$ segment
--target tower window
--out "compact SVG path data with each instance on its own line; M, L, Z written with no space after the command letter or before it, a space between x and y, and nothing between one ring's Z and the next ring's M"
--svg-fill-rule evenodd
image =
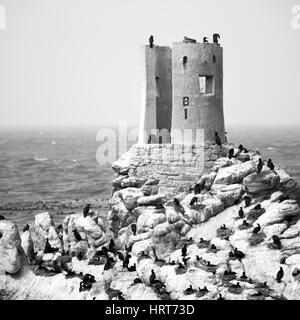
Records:
M214 77L212 76L201 76L200 74L199 79L199 81L200 93L207 94L213 94L214 86Z
M217 56L213 55L213 63L216 63L216 57Z
M184 116L186 120L187 118L187 109L184 109Z
M185 97L187 96L183 97L183 106L188 106L189 104L189 97Z

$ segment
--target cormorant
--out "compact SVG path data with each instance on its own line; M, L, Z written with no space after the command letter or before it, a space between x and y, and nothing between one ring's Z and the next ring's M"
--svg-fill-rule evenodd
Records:
M242 207L241 206L238 212L239 218L243 218L244 216L244 212Z
M82 239L79 233L75 228L73 231L72 231L77 242L81 241Z
M221 144L221 140L218 134L218 132L215 132L215 141L217 145L221 146L222 142Z
M153 35L150 35L149 40L150 48L153 48L154 39Z
M83 216L86 217L88 215L90 207L90 206L89 202L84 208L83 211Z
M254 228L252 232L252 233L257 234L258 234L258 233L261 229L260 224L257 224L257 227Z
M283 277L284 273L283 269L281 266L280 269L277 274L276 278L278 283L280 283Z
M259 161L257 165L257 173L261 173L261 172L263 168L263 163L261 158L259 158Z

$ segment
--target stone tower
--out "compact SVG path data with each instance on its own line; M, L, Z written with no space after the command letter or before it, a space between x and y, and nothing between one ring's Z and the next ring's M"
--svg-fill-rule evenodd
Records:
M148 143L159 143L161 142L170 143L170 135L167 133L166 141L162 141L154 130L170 132L171 128L172 98L172 53L171 48L164 46L154 46L151 49L149 45L147 45L142 47L142 69L143 79L142 90L141 113L139 137L139 144Z
M143 46L143 71L144 77L142 93L142 108L140 126L139 144L150 143L199 144L199 140L197 134L204 135L204 143L215 143L215 132L218 132L222 142L225 143L225 134L223 104L223 48L217 43L198 43L194 40L186 38L183 42L173 43L172 48L156 46ZM155 129L161 130L161 137L154 133Z

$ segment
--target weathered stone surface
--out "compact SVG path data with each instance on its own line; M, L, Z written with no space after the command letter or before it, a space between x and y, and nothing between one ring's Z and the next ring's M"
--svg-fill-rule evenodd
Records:
M244 163L237 164L227 167L220 168L215 179L214 184L232 184L241 183L245 177L252 173L256 171L256 167L257 165L256 161L252 160Z
M245 187L246 192L250 194L258 194L263 192L270 191L279 185L280 179L278 175L271 171L263 171L260 173L253 173L248 176L244 178L243 183Z
M118 192L119 197L121 198L127 210L133 210L136 206L137 208L138 204L137 200L141 197L143 197L143 194L141 190L137 188L130 187L119 191Z
M17 226L13 223L9 221L5 220L0 220L0 236L1 234L0 241L0 274L5 273L14 274L21 270L24 259L24 254L23 250L21 246L21 241Z
M231 184L233 185L225 186L223 187L218 190L217 193L218 198L226 205L224 206L229 206L233 205L235 201L240 199L242 195L243 191L243 189L242 185L238 184Z
M59 238L55 228L52 215L48 212L44 212L35 216L35 229L36 233L35 238L35 250L37 251L41 250L43 251L45 249L46 239L48 239L50 244L53 248L58 248L61 252L62 248L62 244Z
M147 206L155 205L160 204L162 204L166 199L165 195L161 194L157 194L157 195L148 196L144 196L140 197L137 201L138 205Z
M30 230L26 230L28 231L23 232L21 236L21 245L23 249L25 254L30 262L31 261L34 259L34 243L31 234Z

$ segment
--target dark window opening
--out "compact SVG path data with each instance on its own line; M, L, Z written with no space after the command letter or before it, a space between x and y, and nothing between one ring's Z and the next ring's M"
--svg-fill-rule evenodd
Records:
M189 104L189 97L183 97L183 106L188 106Z
M187 118L187 109L184 109L184 116L186 120Z
M213 63L216 63L216 57L217 56L213 55Z
M207 94L213 94L214 92L214 77L212 76L199 76L199 83L200 93Z
M160 95L160 90L159 87L160 89L159 84L159 77L155 77L156 83L156 96L159 97Z

